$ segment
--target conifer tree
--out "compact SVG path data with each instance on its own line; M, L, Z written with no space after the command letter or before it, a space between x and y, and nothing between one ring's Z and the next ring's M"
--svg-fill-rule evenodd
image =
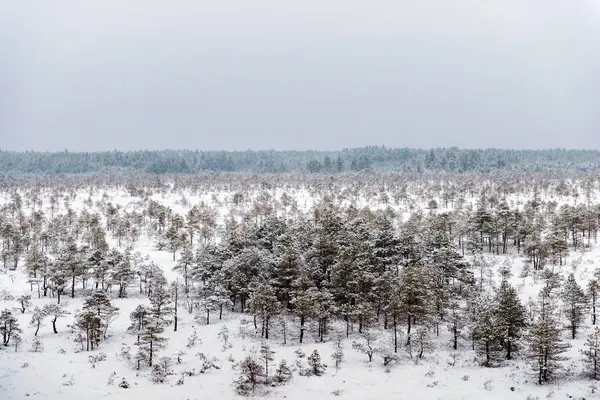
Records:
M570 346L562 342L560 324L558 320L555 305L557 299L546 290L542 290L539 296L535 319L527 335L527 341L528 347L527 356L530 360L539 385L550 381L556 377L561 368L561 362L567 359L562 354L567 351Z
M55 304L48 304L43 307L44 314L50 317L52 323L53 331L56 335L58 332L56 326L57 320L69 314L64 308L59 305Z
M307 359L310 370L310 373L317 376L321 376L324 372L325 370L325 366L321 363L321 359L320 355L317 350L314 350L312 354Z
M583 358L586 373L592 378L596 380L600 379L600 327L595 327L593 332L588 336L584 345L584 349L581 351Z
M8 309L6 309L0 312L0 333L2 336L4 346L9 346L10 340L16 335L22 332L19 326L18 320L16 319Z
M259 352L262 360L264 362L265 368L265 377L268 378L269 370L269 362L274 360L274 357L273 357L275 353L265 341L261 345Z
M40 328L44 319L46 316L45 312L37 306L36 306L33 311L32 316L30 323L30 325L36 328L34 335L35 336L37 336Z
M147 361L149 367L152 367L157 352L161 349L165 347L167 339L161 336L164 331L163 322L161 319L151 315L146 322L141 332L139 341L137 342L139 356L136 356L136 359Z
M600 284L598 279L593 279L588 282L587 293L591 309L592 325L596 325L597 316L596 309L597 300L600 293Z
M564 312L569 322L572 336L572 340L576 338L577 329L581 324L587 304L586 298L583 290L576 281L573 274L571 273L564 285L562 295L564 306Z
M523 329L526 327L526 318L525 320L526 311L519 299L516 291L507 281L502 282L494 300L497 327L499 340L506 353L506 359L511 361L513 353L516 349L515 344L521 337Z

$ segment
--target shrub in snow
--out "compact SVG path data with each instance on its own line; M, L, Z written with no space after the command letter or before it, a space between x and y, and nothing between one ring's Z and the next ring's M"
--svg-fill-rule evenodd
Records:
M118 386L121 388L125 388L125 389L129 388L129 384L124 377L123 379L122 377L122 381L120 382Z
M294 352L298 359L299 358L303 358L307 355L302 351L303 350L299 348L294 351Z
M89 363L95 363L99 362L106 361L107 357L106 353L102 352L100 352L100 353L96 355L92 355L88 356L88 359Z
M200 368L200 373L204 373L209 370L214 369L220 370L221 368L219 360L215 357L211 358L208 357L202 353L197 353L196 356L198 356L202 363L201 370Z
M39 338L35 336L31 346L30 351L31 352L37 353L38 352L43 352L44 348L43 344Z
M336 349L332 355L333 356L331 356L334 361L335 367L338 370L344 357L343 350L341 349Z
M109 377L107 385L113 385L117 374L114 370Z
M23 340L19 334L15 334L13 337L13 343L15 347L15 352L18 352L18 349L20 345L23 341Z
M380 350L376 346L376 340L377 340L376 336L368 332L362 333L363 342L356 342L356 341L352 343L352 347L361 353L367 355L369 362L372 362L373 355Z
M168 357L161 357L158 363L154 364L151 375L153 382L158 383L164 383L168 376L172 374L171 369L171 359Z
M241 375L234 383L234 386L237 392L242 395L249 395L250 393L254 393L256 385L263 379L263 366L252 357L248 356L239 364Z
M131 351L130 346L124 343L122 343L122 348L121 346L120 352L118 356L120 359L125 361L130 362L132 357L131 356Z
M191 335L189 336L188 341L187 347L190 348L194 347L199 344L202 344L202 342L200 338L198 337L197 332L195 327L193 327L193 331Z
M218 336L223 342L223 351L225 351L228 349L232 348L232 344L230 343L229 342L229 331L227 327L223 326L220 331L219 330Z

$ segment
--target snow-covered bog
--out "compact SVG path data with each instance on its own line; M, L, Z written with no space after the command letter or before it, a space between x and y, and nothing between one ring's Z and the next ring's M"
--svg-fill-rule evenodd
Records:
M123 398L231 399L253 397L300 399L312 398L385 399L396 398L457 399L594 398L600 337L596 323L599 287L597 234L600 220L597 183L565 181L529 186L519 182L438 182L416 181L386 185L328 181L322 185L235 185L225 181L201 190L171 183L155 188L91 187L24 187L0 193L0 239L3 245L0 274L0 399L88 399Z

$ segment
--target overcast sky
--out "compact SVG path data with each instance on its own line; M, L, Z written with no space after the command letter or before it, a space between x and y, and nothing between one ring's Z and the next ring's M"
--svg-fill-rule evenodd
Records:
M107 0L97 1L65 0L0 0L0 148L16 150L80 150L189 148L196 149L332 149L370 145L421 147L600 148L600 0Z

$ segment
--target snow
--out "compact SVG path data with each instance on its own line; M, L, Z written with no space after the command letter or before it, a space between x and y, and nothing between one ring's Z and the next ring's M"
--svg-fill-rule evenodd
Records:
M120 308L120 314L109 330L110 337L92 352L78 351L67 326L72 323L74 312L82 306L83 298L79 293L74 300L64 295L64 304L71 314L57 322L59 334L53 334L50 322L46 320L39 333L45 351L38 353L29 352L35 329L28 327L33 307L56 302L51 298L37 298L37 292L31 292L25 275L19 270L0 273L0 293L31 294L33 304L24 315L17 309L15 300L0 300L0 309L13 309L23 330L24 341L17 352L11 347L0 352L0 400L45 399L79 400L112 399L229 399L244 398L235 393L232 383L240 375L233 365L250 353L258 351L260 341L251 331L244 333L242 322L252 317L226 312L222 321L214 317L210 325L198 322L181 306L179 312L179 328L177 332L167 327L168 346L157 355L175 357L180 350L185 352L182 364L173 364L174 375L170 376L167 384L155 384L149 379L149 369L137 371L119 355L123 344L131 346L131 354L135 353L134 336L125 332L129 322L129 314L137 305L149 303L145 297L136 295L136 284L128 289L131 298L113 300L113 304ZM452 352L447 343L448 336L444 333L436 343L437 351L416 364L407 357L385 368L377 354L372 363L367 363L367 357L351 348L352 341L361 339L355 332L344 343L344 361L337 372L331 358L334 349L332 343L317 343L315 338L308 337L308 343L298 345L296 321L289 320L289 344L283 345L281 332L276 332L269 342L276 354L270 368L273 372L280 360L285 359L291 367L296 361L295 349L301 348L307 356L316 348L328 368L322 377L304 377L295 372L292 380L286 386L262 388L258 394L270 399L315 400L335 398L373 400L386 399L517 399L554 397L559 398L592 398L589 382L575 373L570 377L545 386L536 385L524 361L518 360L498 368L482 368L475 360L475 353L464 347L460 349L454 366ZM541 278L536 284L534 277L520 278L523 259L517 255L499 256L486 255L487 261L492 264L493 279L497 279L497 268L506 261L511 264L513 284L524 302L536 296L542 286ZM600 254L597 246L571 255L562 269L563 275L573 270L578 281L584 284L591 276ZM162 267L169 282L177 278L171 253L158 251L143 235L134 248ZM222 201L232 196L230 192L200 194L183 193L192 205L202 202L218 211L220 225L227 210ZM199 370L202 363L197 353L218 358L222 368L185 378L183 386L175 384L184 371ZM184 213L191 207L180 205L181 194L154 194L153 199L169 206L178 213ZM591 328L585 325L568 355L574 371L581 365L578 352ZM356 205L382 209L391 206L406 219L411 213L406 204L396 205L378 204L364 197L357 199ZM298 190L291 195L302 210L307 211L318 199L306 190ZM132 198L124 190L112 190L107 192L111 203L133 208ZM224 349L218 334L224 325L229 329L232 348ZM194 326L203 342L192 349L186 347ZM81 210L89 191L81 190L72 205L77 210ZM107 361L89 363L89 356L106 353ZM131 386L127 389L120 388L118 384L124 377ZM103 190L91 197L94 202L102 197ZM276 189L270 193L278 198L282 190ZM510 200L518 204L522 199L514 197ZM114 384L107 383L114 372ZM0 204L8 199L0 196Z

